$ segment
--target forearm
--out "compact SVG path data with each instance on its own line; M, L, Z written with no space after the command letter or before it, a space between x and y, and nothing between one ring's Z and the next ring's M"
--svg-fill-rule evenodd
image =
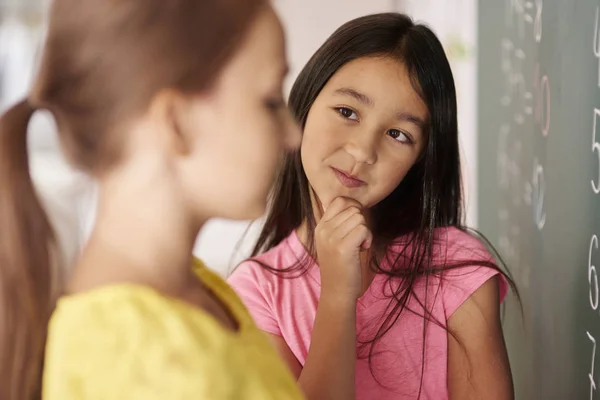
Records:
M355 398L356 331L356 301L340 301L328 298L322 297L319 303L312 335L308 356L299 379L299 384L309 400L350 400Z

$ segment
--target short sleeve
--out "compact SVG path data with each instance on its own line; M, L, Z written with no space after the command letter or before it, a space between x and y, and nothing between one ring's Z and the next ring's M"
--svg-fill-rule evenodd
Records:
M504 300L508 291L508 285L506 280L502 274L495 270L486 266L468 266L444 271L441 284L442 288L446 317L448 318L478 289L489 280L495 277L499 278L499 289L500 303Z
M261 330L276 335L283 336L274 312L273 296L271 295L272 285L265 277L265 272L260 265L252 261L248 261L241 264L228 279L228 283L232 286L247 308L254 319L256 324Z
M465 232L453 231L446 236L444 241L446 250L441 256L446 265L467 263L467 266L447 269L441 275L441 287L446 317L448 318L478 289L489 280L495 277L499 280L499 299L501 303L508 293L508 282L500 271L489 266L490 262L495 266L495 260L481 241Z
M210 335L191 329L182 321L134 299L121 299L121 301L69 303L65 306L59 306L50 323L44 368L43 395L44 400L109 400L220 399L233 400L237 397L231 391L231 382L223 382L224 377L230 376L222 359L210 353L215 346ZM199 341L206 346L198 346Z

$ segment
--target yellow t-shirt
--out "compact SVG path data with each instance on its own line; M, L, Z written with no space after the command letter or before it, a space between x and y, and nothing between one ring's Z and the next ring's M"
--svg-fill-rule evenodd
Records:
M257 327L237 296L226 282L198 262L195 268L199 277L229 308L239 325L237 333L226 329L211 315L200 309L144 286L123 284L108 286L61 298L50 322L43 381L43 400L113 400L117 399L138 400L230 400L294 400L303 398L293 378L265 336Z

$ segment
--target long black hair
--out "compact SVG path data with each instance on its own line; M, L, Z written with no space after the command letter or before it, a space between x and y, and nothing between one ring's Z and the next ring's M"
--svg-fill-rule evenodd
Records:
M418 280L425 279L425 284L433 274L440 276L448 269L471 265L491 268L503 274L518 296L513 280L490 259L464 260L451 264L436 265L432 260L436 228L454 227L484 239L475 231L467 228L463 221L462 191L457 116L456 91L450 66L442 46L435 34L425 25L413 23L410 17L397 13L381 13L355 19L343 25L321 46L301 72L291 90L289 105L297 121L304 127L310 108L329 79L346 63L364 57L386 57L398 60L406 66L414 88L428 108L429 116L425 129L427 142L422 155L395 190L386 198L372 208L373 255L369 265L376 273L385 275L396 282L387 315L374 337L364 344L370 344L369 361L373 373L371 361L375 344L396 322L412 297L416 298L413 288ZM311 259L315 259L314 232L316 222L311 203L311 188L303 168L299 150L287 155L276 181L265 223L252 253L253 257L276 246L304 222L308 225L307 255L295 265L284 270L276 270L270 266L261 264L273 272L292 277L308 269ZM425 340L427 321L432 321L432 307L427 298L418 300L423 307L422 311L410 310L424 317L423 336ZM400 251L391 251L398 238L403 238ZM447 330L444 321L433 321Z

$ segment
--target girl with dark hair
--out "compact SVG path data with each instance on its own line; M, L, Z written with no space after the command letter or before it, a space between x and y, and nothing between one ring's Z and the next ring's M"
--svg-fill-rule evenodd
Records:
M342 26L324 43L301 72L290 93L290 108L304 130L301 149L290 153L284 161L273 192L267 217L252 258L239 266L230 279L262 329L266 331L295 374L309 399L510 399L513 395L511 374L500 322L500 304L512 282L499 268L479 236L463 224L456 96L452 73L441 44L432 31L401 14L385 13L355 19Z
M41 65L29 97L13 106L0 119L0 400L185 399L302 399L296 382L230 287L191 256L195 239L204 222L213 217L248 219L263 215L282 150L298 148L301 136L282 99L282 81L287 68L282 27L268 0L129 0L125 1L53 0ZM96 224L71 277L61 277L55 236L31 181L27 153L27 123L36 109L50 110L57 122L61 143L71 163L97 178L100 193Z

